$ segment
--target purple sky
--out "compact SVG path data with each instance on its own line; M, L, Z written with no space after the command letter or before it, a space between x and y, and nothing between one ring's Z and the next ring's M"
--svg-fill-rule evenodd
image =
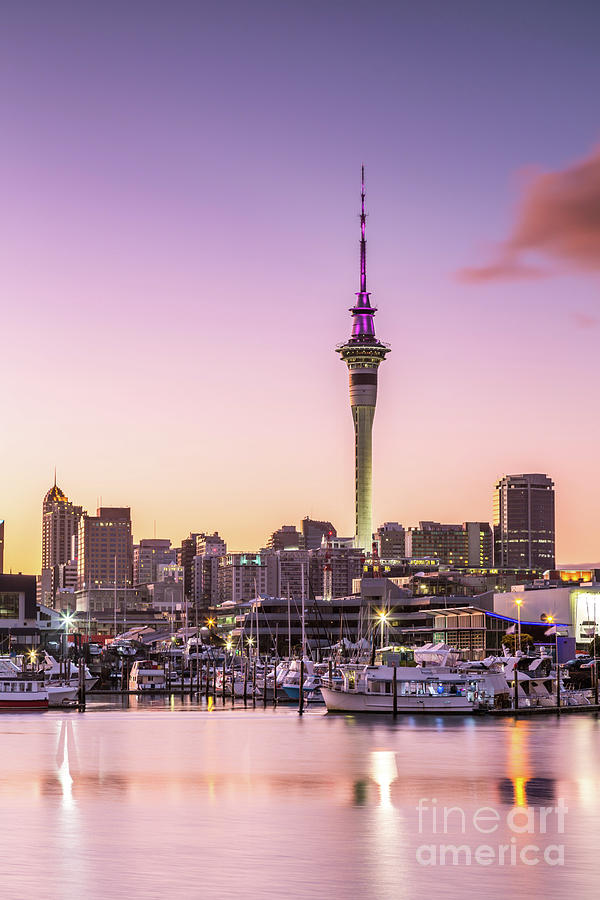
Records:
M34 572L39 566L41 500L57 464L60 485L79 504L132 505L136 539L157 534L178 541L190 530L220 530L233 549L258 547L273 529L308 514L332 519L342 534L353 529L353 436L345 368L332 348L350 334L349 307L358 288L358 224L360 164L367 165L368 271L378 334L394 348L381 369L375 432L375 521L490 519L493 481L505 472L548 471L557 481L558 555L563 562L597 557L598 477L597 274L571 269L546 279L464 284L455 272L484 262L513 227L524 169L563 170L594 151L598 141L599 9L593 2L262 3L18 3L0 13L0 58L2 137L0 270L3 446L0 473L0 517L6 518L7 567Z

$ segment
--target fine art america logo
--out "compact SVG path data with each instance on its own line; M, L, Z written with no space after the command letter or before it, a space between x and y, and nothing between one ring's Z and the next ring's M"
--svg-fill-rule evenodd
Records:
M424 841L416 850L416 861L423 866L511 866L564 865L564 844L556 841L556 836L565 833L565 818L568 810L563 799L559 799L556 806L516 806L500 810L487 806L469 812L458 806L438 807L435 799L421 798L416 808L418 815L418 832Z

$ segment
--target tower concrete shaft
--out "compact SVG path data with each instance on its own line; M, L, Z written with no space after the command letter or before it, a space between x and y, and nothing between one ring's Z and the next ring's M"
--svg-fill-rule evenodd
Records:
M377 397L378 367L391 349L389 345L378 340L375 335L374 322L375 308L371 306L366 280L366 226L364 172L364 166L361 173L360 254L360 288L355 305L350 310L353 319L352 334L348 341L337 346L336 350L348 367L350 399L355 431L355 545L370 553L373 531L372 494L372 429Z

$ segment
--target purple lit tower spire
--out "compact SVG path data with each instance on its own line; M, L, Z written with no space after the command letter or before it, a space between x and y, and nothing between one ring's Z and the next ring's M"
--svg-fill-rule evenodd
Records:
M355 545L370 554L373 530L372 497L372 428L377 396L378 367L391 349L389 345L378 340L375 335L374 318L376 310L370 303L370 294L367 290L366 263L366 225L364 165L361 170L360 255L360 288L355 305L350 309L353 320L351 337L344 343L337 346L336 350L348 367L349 373L350 400L355 430Z

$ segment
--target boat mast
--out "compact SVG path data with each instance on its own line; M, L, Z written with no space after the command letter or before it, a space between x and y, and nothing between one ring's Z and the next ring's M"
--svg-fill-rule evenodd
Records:
M287 600L288 622L288 661L291 660L292 654L291 631L291 614L290 599L290 595L289 580L287 586Z
M305 592L304 569L304 564L302 561L301 566L301 599L302 605L301 614L302 636L302 658L303 660L306 654L305 637Z

